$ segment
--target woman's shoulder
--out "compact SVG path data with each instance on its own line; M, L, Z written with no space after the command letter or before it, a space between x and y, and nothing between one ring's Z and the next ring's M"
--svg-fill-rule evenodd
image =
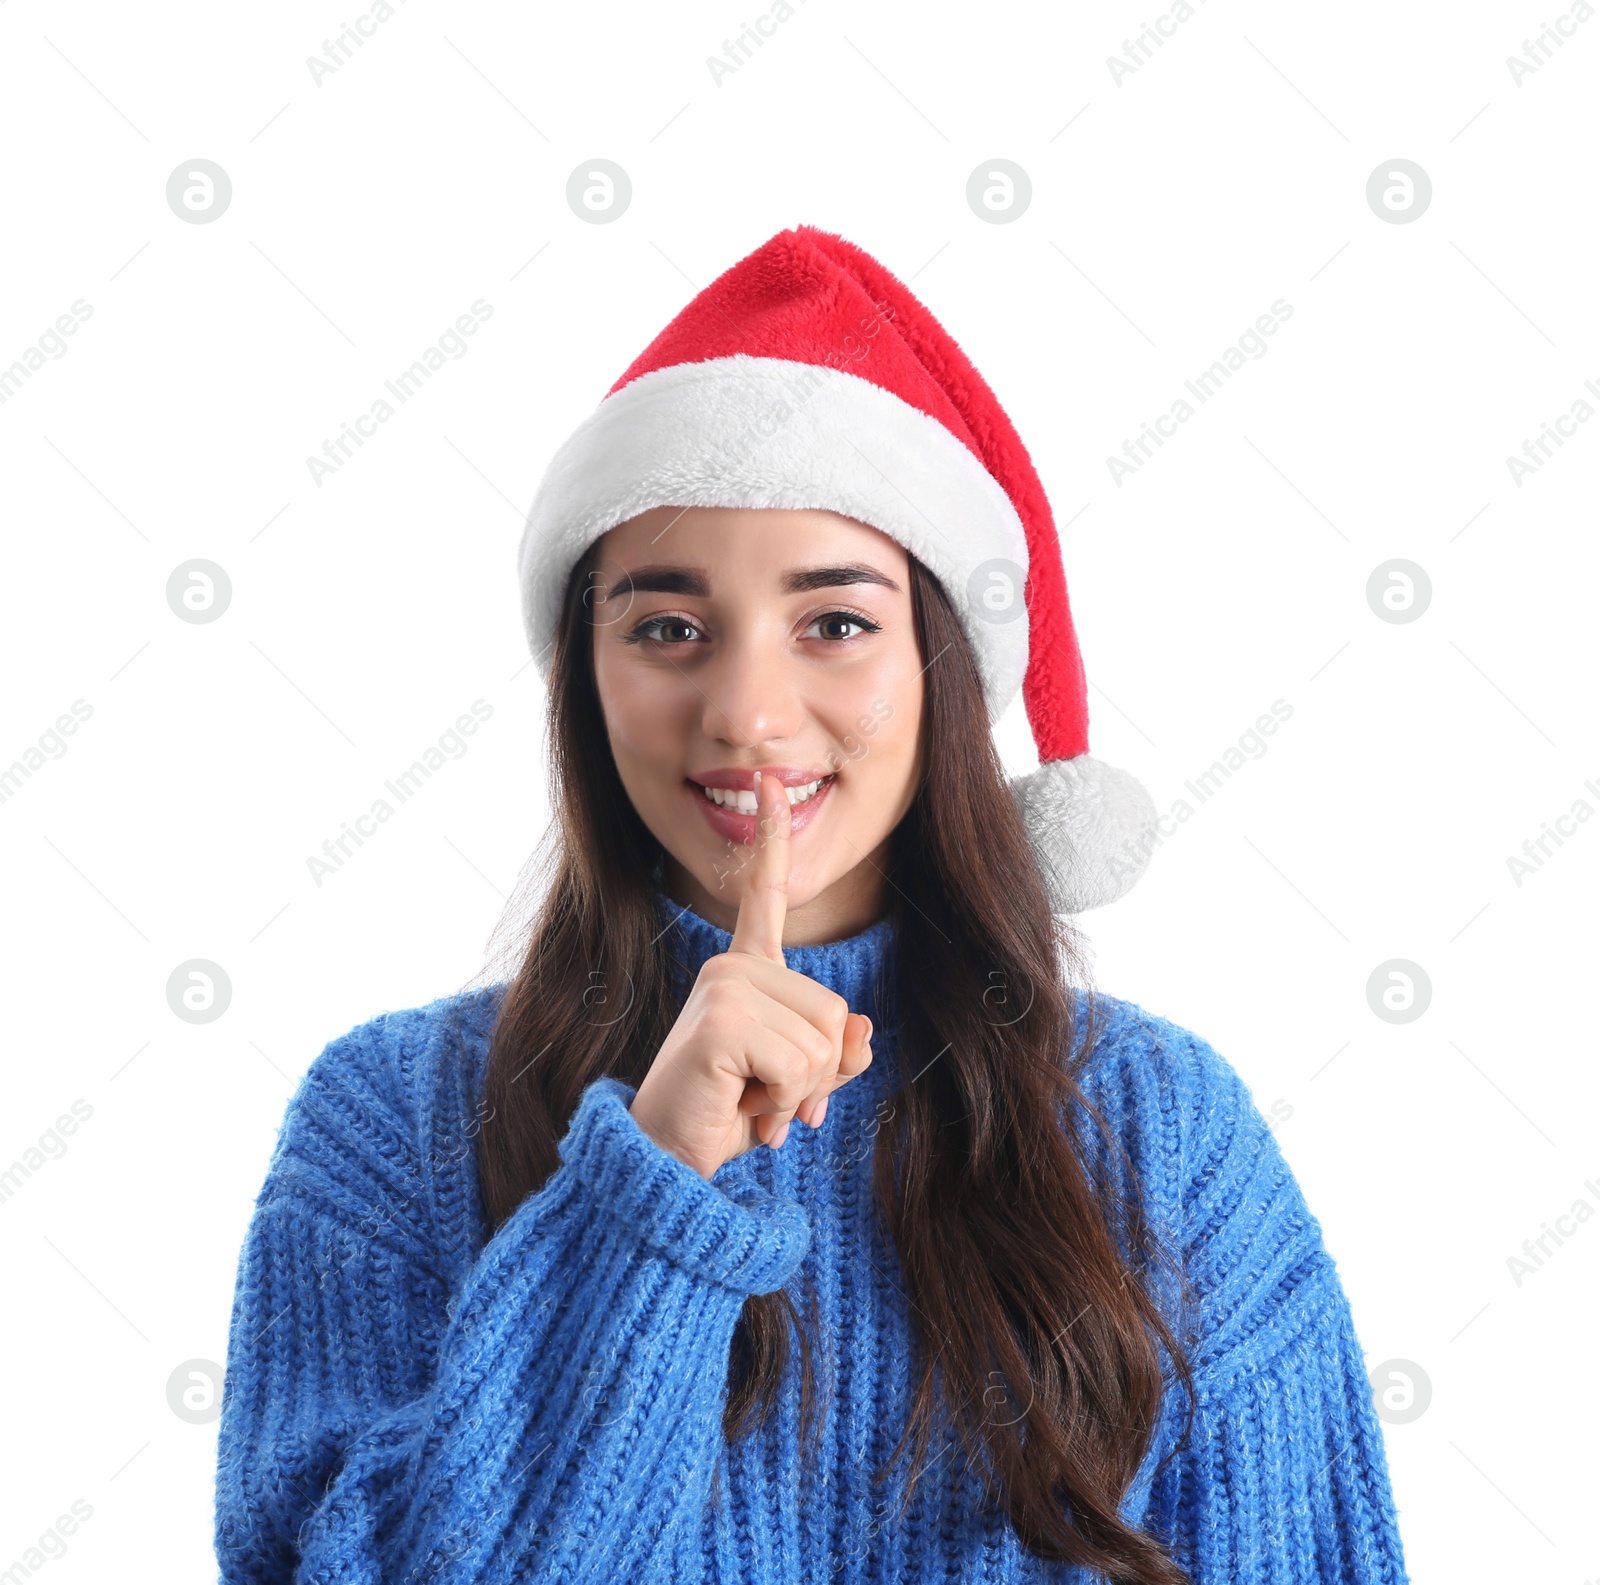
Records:
M1099 992L1077 994L1079 1038L1091 1026L1094 1036L1077 1073L1078 1087L1131 1160L1148 1193L1164 1200L1175 1221L1195 1235L1226 1207L1236 1207L1240 1199L1275 1203L1282 1214L1310 1219L1271 1129L1238 1069L1202 1035L1133 1001Z
M504 986L490 986L455 992L409 1008L381 1011L327 1041L308 1066L286 1108L258 1204L293 1194L352 1211L373 1200L412 1203L421 1185L435 1178L444 1157L459 1158L471 1142L464 1126L474 1116L484 1060Z
M1176 1143L1194 1144L1218 1127L1235 1127L1256 1109L1249 1090L1234 1066L1196 1031L1130 1000L1094 990L1074 993L1079 1042L1088 1030L1093 1035L1077 1076L1080 1087L1101 1107L1156 1123Z
M290 1117L316 1107L348 1114L349 1103L357 1101L374 1114L386 1112L415 1125L431 1112L442 1067L480 1059L493 1027L504 986L460 990L412 1007L380 1011L326 1042L306 1071L290 1104Z

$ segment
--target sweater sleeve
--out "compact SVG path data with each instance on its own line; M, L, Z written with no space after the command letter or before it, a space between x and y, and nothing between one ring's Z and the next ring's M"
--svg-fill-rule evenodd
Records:
M747 1186L737 1200L650 1140L628 1113L634 1090L611 1078L587 1086L560 1146L561 1165L494 1233L456 1289L427 1234L429 1167L402 1115L361 1065L360 1044L324 1052L292 1102L239 1259L219 1433L215 1538L223 1585L312 1585L631 1579L651 1574L704 1503L720 1449L729 1346L745 1298L781 1287L809 1247L809 1226L801 1206Z
M1350 1306L1317 1222L1268 1127L1236 1072L1204 1042L1184 1032L1186 1072L1174 1087L1189 1094L1181 1212L1183 1259L1194 1303L1195 1416L1188 1444L1173 1460L1162 1483L1174 1549L1197 1585L1405 1585L1406 1575L1383 1442Z

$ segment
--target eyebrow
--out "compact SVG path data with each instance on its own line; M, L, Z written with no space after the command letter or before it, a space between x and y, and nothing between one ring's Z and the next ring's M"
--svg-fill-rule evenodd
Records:
M625 572L612 584L604 598L608 600L638 592L655 592L700 597L710 596L710 581L706 569L662 564L645 566ZM866 564L845 563L790 569L783 574L780 583L783 593L794 593L859 584L875 584L899 593L899 586L891 577Z

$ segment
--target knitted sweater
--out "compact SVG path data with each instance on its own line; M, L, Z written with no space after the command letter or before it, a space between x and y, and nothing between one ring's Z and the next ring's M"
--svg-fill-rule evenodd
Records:
M219 1437L215 1537L222 1582L496 1585L500 1582L1019 1582L1089 1578L1027 1552L959 1457L934 1462L899 1515L903 1460L887 1490L869 1484L903 1431L913 1378L913 1338L893 1244L870 1198L873 1144L898 1078L887 918L843 942L784 949L789 966L836 990L875 1021L873 1065L834 1094L820 1131L796 1122L780 1150L757 1146L705 1179L645 1135L627 1110L634 1090L611 1078L589 1084L560 1144L561 1165L485 1243L474 1164L486 1048L503 987L476 990L371 1019L324 1048L291 1099L238 1264ZM1080 1082L1140 1170L1145 1212L1181 1258L1198 1296L1197 1411L1188 1447L1156 1472L1182 1430L1183 1389L1170 1388L1155 1442L1125 1503L1124 1516L1168 1540L1197 1585L1402 1585L1406 1580L1381 1434L1348 1304L1316 1221L1240 1078L1202 1039L1128 1002L1098 995L1103 1030ZM728 1448L721 1429L731 1337L747 1295L800 1286L807 1267L816 1289L827 1417L820 1453L798 1443L798 1374L792 1358L778 1416ZM686 977L731 936L657 896Z

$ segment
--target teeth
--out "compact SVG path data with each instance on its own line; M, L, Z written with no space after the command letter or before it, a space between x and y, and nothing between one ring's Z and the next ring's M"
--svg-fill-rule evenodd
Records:
M719 805L743 814L754 815L757 811L757 796L753 790L741 790L712 787L703 787L703 791L708 798ZM810 783L797 787L787 787L785 791L791 807L811 799L830 777L824 777Z

